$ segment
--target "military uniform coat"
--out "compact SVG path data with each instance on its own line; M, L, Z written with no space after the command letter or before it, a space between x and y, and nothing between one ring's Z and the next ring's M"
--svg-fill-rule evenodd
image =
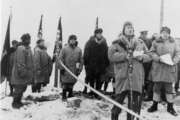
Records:
M33 61L33 55L30 47L20 46L19 46L16 51L14 57L14 62L12 71L11 82L14 85L27 85L32 83L33 77L34 66Z
M34 52L34 60L35 76L34 81L35 85L37 83L49 83L49 79L52 71L52 62L51 58L48 54L46 50L46 48L43 48L35 47Z
M77 75L82 71L83 65L82 54L82 50L78 47L73 48L69 45L68 45L63 48L62 49L60 53L60 59L69 70L76 75ZM68 83L72 84L76 83L76 79L65 70L65 72L62 76L61 79L61 83L64 84ZM60 66L60 70L64 69L59 62ZM77 68L77 64L79 64L79 68Z
M114 41L112 45L109 49L108 51L108 55L110 62L114 63L115 71L115 86L116 94L118 94L124 91L129 90L132 88L133 91L138 91L136 92L142 93L142 89L144 82L144 75L143 62L146 62L150 60L150 57L147 55L143 55L141 60L138 59L140 58L133 58L132 63L133 63L132 82L132 86L130 86L130 82L128 78L128 60L126 59L127 57L127 50L125 50L124 46L120 45L122 42L131 45L132 49L135 50L143 50L145 53L147 50L147 48L142 40L134 38L133 36L130 41L132 42L129 42L125 36L123 36L118 39L119 40Z
M180 58L180 51L178 46L173 38L171 38L167 40L162 40L162 38L159 38L159 39L153 42L151 50L151 54L153 61L152 70L151 72L152 76L152 80L155 82L164 82L171 83L176 81L177 75L177 67L178 66L174 65L173 66L167 65L158 61L157 60L161 55L170 54L174 63L177 64L179 62Z

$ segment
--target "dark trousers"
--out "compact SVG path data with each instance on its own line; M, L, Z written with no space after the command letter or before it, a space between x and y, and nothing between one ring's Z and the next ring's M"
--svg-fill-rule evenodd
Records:
M178 79L175 85L175 91L178 92L180 81L180 79Z
M153 62L147 62L149 63L144 63L143 65L145 73L145 79L144 77L145 83L144 87L143 90L144 88L143 93L144 91L143 95L145 98L145 96L151 98L153 97L153 82L149 80L149 74L151 69L152 63Z
M13 94L13 98L14 102L20 102L24 92L26 91L27 85L13 85L14 90Z
M142 98L141 93L134 91L132 91L132 99L131 101L131 96L130 91L125 91L120 94L116 95L115 100L116 101L121 104L123 104L125 98L128 97L128 108L132 110L136 113L140 114L141 106ZM115 106L114 105L111 111L112 113L111 120L118 120L118 117L121 112L121 109L119 107ZM134 120L134 116L130 115L132 114L127 113L127 120ZM132 105L131 103L132 100Z
M68 97L73 97L73 91L74 83L63 83L62 86L62 98L65 99L67 98L67 94L68 92Z
M144 88L144 95L142 96L149 98L153 98L153 87L154 83L152 81L146 80L145 79L145 84L143 88Z
M106 92L107 89L109 84L111 81L112 79L112 82L115 82L115 78L113 77L109 77L107 78L108 80L103 81L102 85L103 83L104 85L104 91ZM115 92L114 89L113 92Z
M86 73L85 82L87 84L89 84L88 77L87 79L87 75ZM87 87L85 85L83 92L86 93L87 93Z
M101 74L89 74L87 77L88 81L90 82L90 86L93 88L95 88L95 89L100 91L102 86L102 83L100 79Z
M35 83L37 84L33 84L32 87L32 92L40 92L42 85L42 83Z

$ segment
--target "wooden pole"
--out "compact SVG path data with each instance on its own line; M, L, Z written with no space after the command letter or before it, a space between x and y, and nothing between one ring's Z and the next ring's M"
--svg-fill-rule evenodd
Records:
M160 15L160 31L162 27L163 26L164 18L164 0L161 0Z
M99 17L97 17L96 20L96 24L95 29L98 29L99 27Z

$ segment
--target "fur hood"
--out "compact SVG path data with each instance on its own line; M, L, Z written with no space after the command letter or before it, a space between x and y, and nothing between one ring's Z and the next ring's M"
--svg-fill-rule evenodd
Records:
M95 36L91 36L90 39L90 41L96 41L97 38ZM99 42L100 44L106 42L106 40L103 36L102 38Z

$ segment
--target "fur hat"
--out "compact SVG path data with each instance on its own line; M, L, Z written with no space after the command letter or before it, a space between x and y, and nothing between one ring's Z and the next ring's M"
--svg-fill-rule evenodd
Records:
M76 40L77 40L77 36L75 35L70 35L68 40L73 40L71 39Z
M171 32L170 28L169 28L165 26L166 27L162 27L160 32L161 34L164 30L165 31L170 34Z
M36 44L39 44L44 41L44 39L41 39L37 40Z
M20 43L16 40L13 40L12 42L12 46L13 45Z
M31 37L29 33L25 33L27 34L23 34L21 37L22 42L23 42L28 39L31 39Z
M103 29L102 28L99 28L95 29L94 33L95 35L99 33L103 33Z

